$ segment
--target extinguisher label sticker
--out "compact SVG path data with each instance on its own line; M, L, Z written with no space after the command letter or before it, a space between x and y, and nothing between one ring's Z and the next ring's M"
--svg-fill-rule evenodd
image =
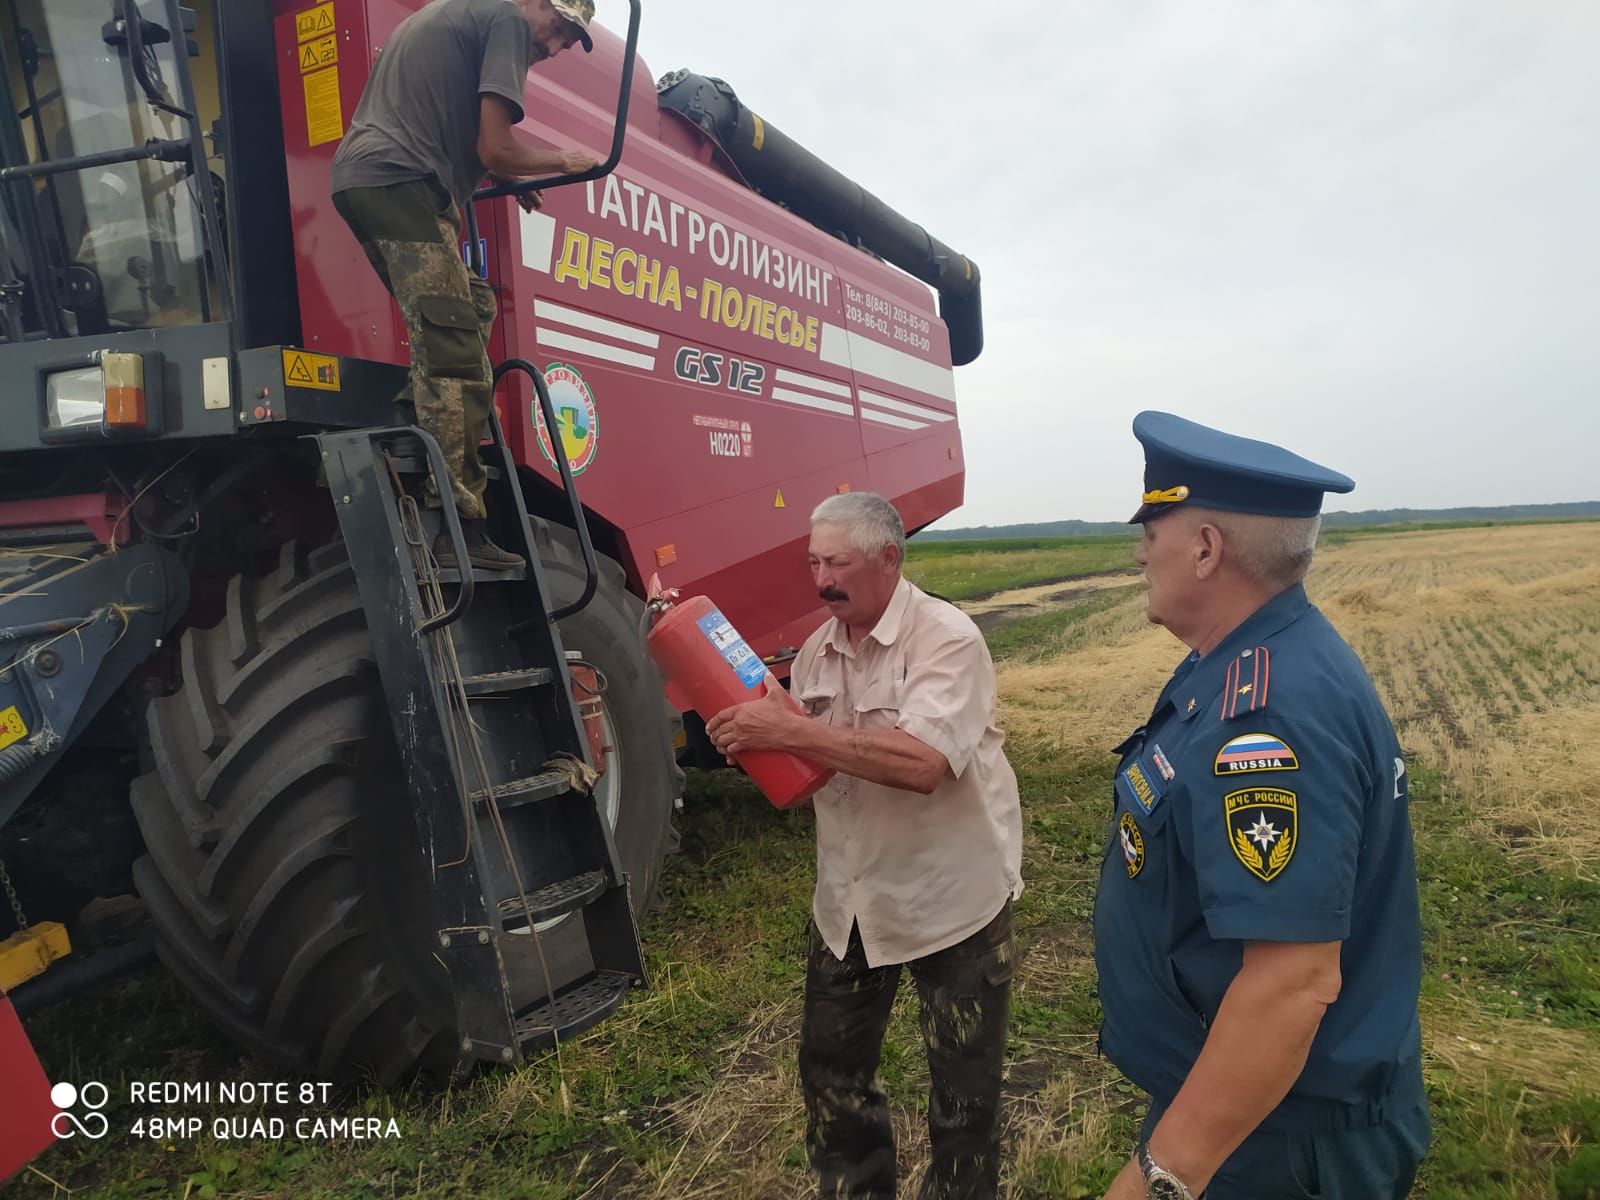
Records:
M765 677L766 665L718 610L714 610L696 621L699 627L712 644L730 665L746 688L755 689Z

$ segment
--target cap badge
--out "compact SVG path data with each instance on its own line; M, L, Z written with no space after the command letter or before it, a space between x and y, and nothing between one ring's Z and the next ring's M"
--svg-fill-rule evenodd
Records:
M1142 504L1176 503L1185 500L1191 491L1187 485L1179 485L1174 487L1162 490L1151 490L1143 493Z

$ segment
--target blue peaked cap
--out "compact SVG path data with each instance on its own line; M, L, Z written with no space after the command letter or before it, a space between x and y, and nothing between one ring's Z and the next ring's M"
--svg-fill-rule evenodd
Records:
M1133 432L1145 449L1146 465L1141 506L1128 523L1140 524L1184 502L1224 511L1287 517L1310 517L1320 513L1324 493L1350 493L1356 484L1349 477L1272 444L1226 433L1162 411L1143 411L1133 419Z

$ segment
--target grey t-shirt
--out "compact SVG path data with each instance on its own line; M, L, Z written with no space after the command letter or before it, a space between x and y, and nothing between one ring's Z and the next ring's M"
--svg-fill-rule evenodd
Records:
M332 192L436 177L463 209L486 170L476 154L481 94L503 96L515 109L514 123L522 120L525 78L538 53L530 27L514 0L435 0L400 24L381 51L332 166Z

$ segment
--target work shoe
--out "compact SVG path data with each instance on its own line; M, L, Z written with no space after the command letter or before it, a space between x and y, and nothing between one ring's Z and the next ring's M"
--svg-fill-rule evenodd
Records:
M461 525L468 552L469 562L473 568L490 571L509 571L525 566L524 557L498 547L488 538L486 520L461 520ZM455 550L447 529L436 536L433 551L439 569L453 569L457 567Z

